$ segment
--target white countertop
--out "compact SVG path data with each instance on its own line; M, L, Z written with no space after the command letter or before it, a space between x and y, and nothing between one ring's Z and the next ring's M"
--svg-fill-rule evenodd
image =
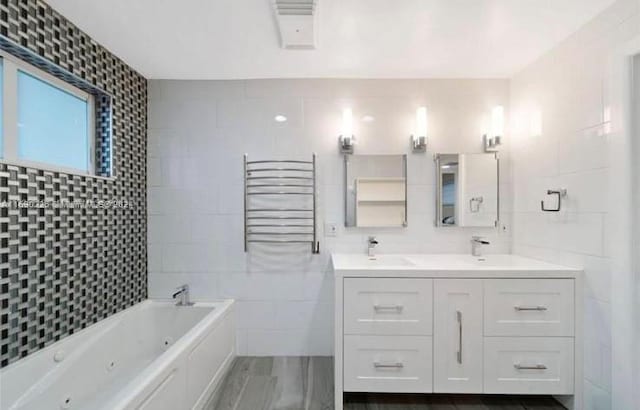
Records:
M336 277L355 277L359 276L374 277L519 277L541 277L575 278L583 270L548 263L515 255L487 255L480 257L474 257L469 254L379 254L372 260L365 254L332 254L332 264Z

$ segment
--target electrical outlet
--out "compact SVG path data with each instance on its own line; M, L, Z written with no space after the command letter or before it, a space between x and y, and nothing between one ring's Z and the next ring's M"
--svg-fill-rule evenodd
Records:
M336 223L333 223L329 222L324 224L324 235L327 237L333 237L337 236L338 228Z

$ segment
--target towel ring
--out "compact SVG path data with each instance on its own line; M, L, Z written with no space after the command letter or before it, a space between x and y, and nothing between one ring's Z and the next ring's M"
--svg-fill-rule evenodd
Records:
M546 209L544 200L541 201L541 210L545 212L558 212L561 210L562 202L562 198L567 196L567 190L565 189L558 189L556 190L547 190L547 195L557 195L558 199L557 200L557 207L555 208L547 208Z

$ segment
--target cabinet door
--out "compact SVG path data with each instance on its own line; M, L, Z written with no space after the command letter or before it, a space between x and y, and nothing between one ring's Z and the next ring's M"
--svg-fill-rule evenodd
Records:
M479 279L439 279L434 281L434 391L444 393L482 393L483 359L482 308L483 282Z

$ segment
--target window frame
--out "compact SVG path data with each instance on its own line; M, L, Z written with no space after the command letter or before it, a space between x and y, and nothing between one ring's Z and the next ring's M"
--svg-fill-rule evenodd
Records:
M93 95L22 60L0 49L1 66L3 79L2 96L2 150L0 154L0 163L33 168L56 172L110 179L113 177L102 177L96 174L96 103ZM19 140L18 121L18 75L20 71L51 86L87 102L88 148L88 170L78 168L68 167L52 163L36 161L19 158L18 149Z

